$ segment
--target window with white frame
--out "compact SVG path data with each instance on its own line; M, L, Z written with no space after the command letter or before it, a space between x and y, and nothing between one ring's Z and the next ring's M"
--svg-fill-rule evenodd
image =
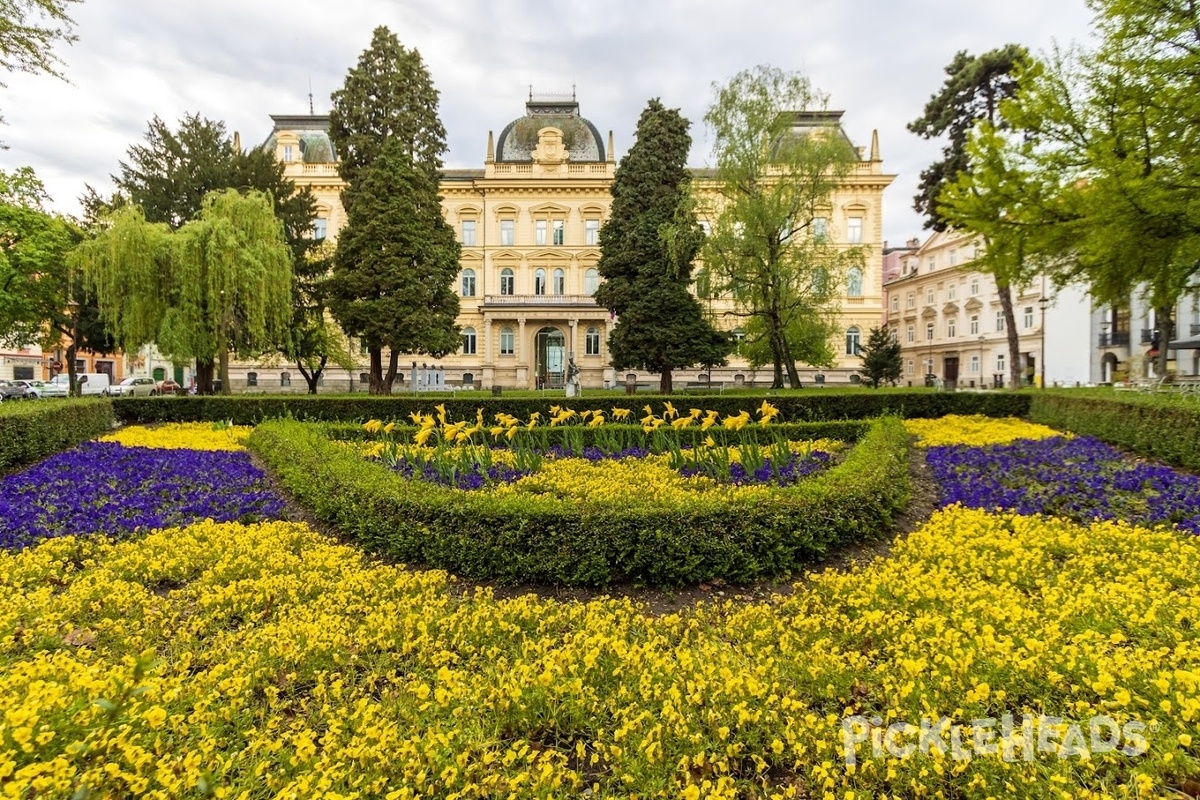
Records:
M948 250L948 264L953 267L956 263L956 257L957 253L956 249L952 248Z
M472 327L463 328L462 335L462 354L467 355L472 355L476 354L477 343L476 330Z
M542 246L546 245L547 241L548 220L542 219L535 221L535 245Z
M890 299L890 309L892 313L898 313L899 309L899 295L893 295Z
M473 269L468 268L463 270L461 282L461 293L463 297L474 297L476 292L476 275Z
M1006 323L1003 310L996 310L996 324L995 328L996 332L1002 332L1006 330Z
M931 287L926 287L925 300L926 305L933 305L935 301L935 290Z
M914 343L915 339L915 331L914 326L910 324L906 328L906 343Z
M863 279L862 270L857 267L852 267L847 270L846 279L846 293L848 297L861 297L863 293Z
M957 285L954 283L950 283L947 287L947 299L951 301L956 300L957 289Z
M949 318L946 323L947 329L947 338L951 338L951 339L956 337L956 318Z
M565 242L565 221L561 219L556 219L552 221L552 241L555 246L562 246Z
M461 243L465 246L475 246L476 242L476 220L463 220L461 224Z
M908 292L906 299L906 308L911 309L915 308L916 304L916 296L914 292Z
M970 284L970 296L977 296L979 293L979 282L978 278L972 278Z
M598 244L598 237L600 226L600 219L587 219L585 222L585 245L594 246Z
M324 241L327 237L327 219L320 217L316 217L313 222L313 239L316 241Z
M590 296L595 294L598 289L599 283L599 277L597 268L588 268L584 274L584 293Z
M927 258L928 270L931 272L935 270L936 266L936 257L931 255Z
M1027 330L1032 328L1034 323L1034 310L1032 306L1026 306L1023 310L1023 327Z
M283 160L288 163L292 162L294 157L294 150L293 145L289 144L285 144L283 148Z
M828 220L824 217L814 217L812 221L812 234L814 239L823 240L828 236Z
M978 315L971 315L969 323L969 334L974 336L979 334L979 319Z
M932 341L934 337L935 327L934 322L927 322L926 325L926 341Z
M500 273L500 295L511 295L515 294L515 276L514 271L510 268L503 268Z
M845 340L846 347L845 350L846 355L858 355L860 350L861 338L860 328L852 327L846 331Z
M515 352L515 338L513 328L508 326L501 327L499 344L500 350L500 355L513 355Z
M978 354L974 355L971 355L969 362L969 369L972 374L978 374L980 370L980 360Z
M547 278L545 269L539 268L535 270L534 290L535 295L545 295L547 286L546 284Z
M996 355L995 362L996 366L994 370L998 373L1004 373L1006 369L1006 355L1002 352Z
M511 219L505 219L500 221L500 244L504 246L512 246L515 242L515 221Z
M556 268L553 272L553 294L558 295L563 295L565 292L565 271L561 268Z
M915 365L913 359L906 360L906 374L913 375L915 371Z
M847 224L847 241L852 244L862 243L863 239L863 218L858 216L848 217Z
M595 327L590 327L586 330L585 339L585 355L590 356L600 356L600 336L599 329Z

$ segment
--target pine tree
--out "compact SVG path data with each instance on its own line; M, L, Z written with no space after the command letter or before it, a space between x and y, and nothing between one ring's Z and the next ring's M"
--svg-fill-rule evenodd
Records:
M901 379L902 371L901 345L886 328L872 328L869 333L867 342L861 346L859 354L863 362L860 372L869 386L876 389L884 382L894 384Z
M333 98L329 133L340 158L339 171L346 186L341 195L348 221L338 240L333 273L328 285L331 311L348 334L361 336L370 356L370 392L389 394L396 374L399 353L424 353L440 357L458 346L458 300L451 287L458 271L460 248L442 213L438 188L446 135L438 114L438 93L418 51L406 49L386 27L376 27L370 44ZM388 372L383 371L383 347L390 349Z
M665 393L672 391L672 371L700 364L723 364L732 344L704 318L702 307L689 290L694 262L704 239L690 200L690 174L685 165L691 142L688 121L675 109L666 109L658 99L652 99L641 114L636 131L637 140L618 166L611 190L613 198L610 217L601 230L601 254L597 270L605 280L596 293L597 303L618 315L609 343L613 366L618 371L634 367L660 373L660 389Z

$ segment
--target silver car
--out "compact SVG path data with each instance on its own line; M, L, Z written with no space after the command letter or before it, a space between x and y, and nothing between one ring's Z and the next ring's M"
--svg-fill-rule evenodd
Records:
M12 381L15 384L25 387L25 397L30 399L43 397L46 384L42 381L38 380L30 380L20 379Z
M114 397L121 396L129 397L134 396L151 396L157 394L157 387L154 381L148 377L127 377L117 384L109 386L103 393Z

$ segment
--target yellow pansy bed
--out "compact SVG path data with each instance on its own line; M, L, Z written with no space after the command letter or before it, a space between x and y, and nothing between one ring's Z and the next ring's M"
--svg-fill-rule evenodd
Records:
M833 545L882 536L908 500L907 434L897 419L873 422L862 439L831 469L788 486L738 487L701 478L684 478L656 460L582 462L575 459L546 460L539 471L510 485L467 491L425 480L412 480L386 466L363 459L355 449L329 439L323 427L284 420L259 425L249 441L292 494L322 520L363 545L405 562L440 567L465 577L520 583L595 585L629 581L661 585L688 584L716 578L739 581L791 572L820 557Z
M111 434L101 437L100 441L116 442L124 446L171 449L216 450L236 451L244 449L244 444L253 428L249 426L243 426L204 422L166 423L150 426L135 425L125 427Z
M1198 773L1200 674L1195 622L1200 616L1198 540L1111 523L1086 527L1040 519L992 515L955 507L938 513L884 559L852 572L819 574L776 603L710 604L659 617L625 599L562 604L527 596L506 601L453 584L444 574L367 564L359 553L290 522L251 526L206 524L151 534L138 542L58 539L0 559L0 790L6 797L289 798L531 797L805 797L1159 797ZM870 739L890 724L945 718L947 725L1000 717L1057 717L1031 760L978 753L969 734L926 753L874 755ZM1137 754L1092 747L1087 724L1097 716L1144 737L1121 742ZM1087 755L1062 755L1072 726L1082 727Z
M918 437L918 445L925 447L960 445L980 447L999 444L1008 444L1021 439L1037 440L1070 435L1049 427L1011 417L999 418L977 415L948 415L937 419L905 419L904 424L908 431Z

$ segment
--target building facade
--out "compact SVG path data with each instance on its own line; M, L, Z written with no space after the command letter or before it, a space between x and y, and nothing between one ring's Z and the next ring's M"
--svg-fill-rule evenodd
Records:
M602 388L626 383L657 384L657 376L635 370L618 374L611 367L607 341L616 320L593 300L598 285L599 231L608 217L617 162L611 130L605 138L594 124L582 116L575 95L531 97L522 116L504 126L497 137L488 132L482 169L445 169L440 186L445 216L462 243L461 269L457 280L463 345L458 353L435 361L423 356L401 356L401 385L408 389L427 366L440 368L451 388L561 388L573 361L583 387ZM860 366L856 348L882 315L882 193L894 176L884 175L876 137L869 151L859 147L859 162L832 199L823 228L848 246L865 246L869 255L861 268L846 278L836 369L823 371L830 382L849 381ZM273 116L274 128L266 144L284 164L286 177L314 192L319 208L313 236L334 240L346 222L334 149L327 134L328 116ZM770 366L756 371L735 354L728 366L676 371L676 384L764 385L771 380ZM230 369L234 389L304 390L303 380L292 381L293 368L277 363L261 365L237 364ZM705 303L716 325L737 335L739 318L731 301L719 298ZM334 369L326 376L325 385L334 390L366 390L365 366L348 373ZM797 115L797 124L841 124L841 111ZM694 170L696 193L711 196L715 193L705 170Z

